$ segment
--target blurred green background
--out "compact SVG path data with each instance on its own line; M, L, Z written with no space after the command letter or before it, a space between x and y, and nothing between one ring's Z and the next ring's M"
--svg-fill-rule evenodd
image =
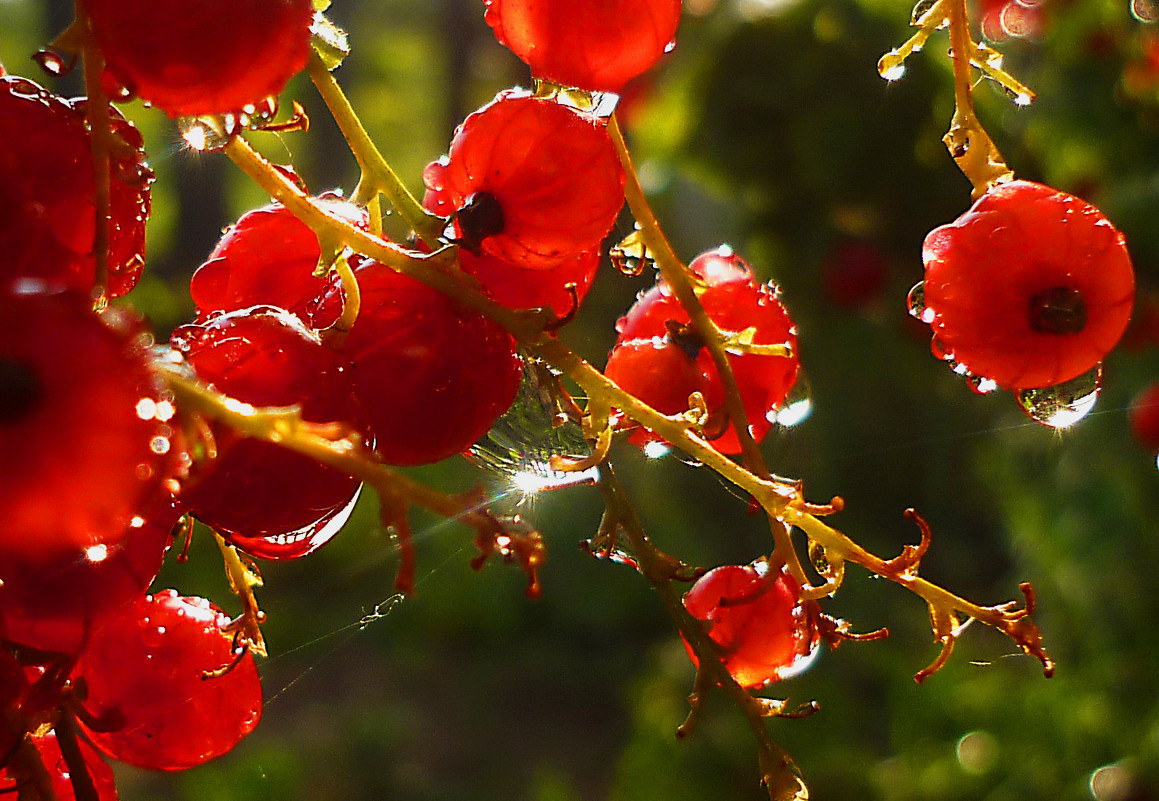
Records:
M949 666L919 688L911 676L936 656L921 600L856 568L827 610L866 630L888 625L891 638L823 654L809 672L769 691L823 706L811 719L771 723L774 737L799 761L816 799L1130 801L1159 798L1159 653L1153 628L1159 608L1159 470L1127 430L1131 398L1159 375L1157 341L1144 324L1107 360L1103 396L1090 418L1061 434L1028 422L1005 392L979 397L928 352L928 331L904 314L906 291L920 279L922 236L967 208L970 188L940 145L954 103L944 35L936 35L898 83L877 76L876 59L909 36L907 0L687 0L677 49L627 102L627 121L644 180L671 238L684 258L726 241L781 287L798 327L814 408L805 423L773 433L763 445L776 473L802 478L810 499L844 495L848 509L832 521L870 549L888 557L917 536L901 511L916 506L936 531L924 574L972 600L992 604L1017 597L1019 581L1031 580L1039 592L1039 621L1059 671L1049 681L1002 636L978 626L963 637ZM625 567L595 562L576 547L599 523L599 498L583 487L547 493L514 509L538 523L550 547L542 601L528 601L519 571L493 563L474 575L469 530L417 513L418 592L363 628L359 620L391 595L396 563L369 496L335 542L300 563L264 565L270 658L261 664L268 704L262 726L226 758L183 774L120 771L122 799L615 800L760 799L753 742L737 712L717 697L691 739L675 741L693 676L682 646L646 582ZM978 86L979 114L1018 175L1080 194L1101 207L1126 234L1136 263L1141 304L1153 303L1159 272L1159 70L1145 58L1156 31L1145 3L1122 0L1044 0L1037 35L1000 43L1010 70L1040 93L1034 106L1019 109L988 83ZM337 74L384 152L417 192L423 165L444 152L456 122L504 87L527 82L525 68L493 40L477 0L335 0L330 16L350 32L354 52ZM231 219L267 200L220 156L190 153L162 114L131 106L157 171L147 280L130 296L162 333L192 316L187 279ZM751 560L770 547L767 529L714 475L669 458L650 463L627 447L617 451L618 467L651 536L670 553L703 566ZM286 91L311 113L310 133L256 138L271 158L292 162L313 190L354 186L354 163L307 82L299 78ZM76 75L54 83L27 58L68 24L70 3L0 0L0 58L8 70L76 94ZM628 278L605 266L587 306L562 336L599 364L614 339L612 324L651 277ZM235 609L210 538L201 536L187 565L168 564L161 581ZM483 484L498 497L510 491L500 480L458 461L415 472L445 490Z

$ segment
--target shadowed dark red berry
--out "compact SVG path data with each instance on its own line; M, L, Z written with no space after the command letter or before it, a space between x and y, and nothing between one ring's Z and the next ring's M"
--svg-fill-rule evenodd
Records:
M1130 405L1128 418L1130 430L1135 440L1150 453L1159 454L1159 381L1149 385L1136 394Z
M1123 237L1095 207L1073 196L1039 184L1015 181L993 187L956 221L936 229L927 236L922 250L925 264L924 302L938 350L971 372L1005 387L1022 389L1052 386L1076 377L1094 368L1116 344L1128 324L1134 295L1134 275Z
M522 367L512 338L502 327L429 287L378 262L368 260L355 270L361 292L361 309L355 325L338 350L360 406L360 419L373 434L378 454L388 463L405 465L431 463L463 451L490 428L494 422L512 403L519 385Z
M530 66L533 76L559 84L594 91L619 91L625 83L649 69L673 44L681 13L681 0L590 0L586 2L571 0L484 0L487 7L485 18L499 40Z
M48 774L51 788L57 801L74 801L77 797L71 777L72 772L61 751L55 733L51 731L44 735L31 737L30 741L35 747ZM79 749L88 775L96 792L95 801L118 801L112 770L97 751L84 740L78 740ZM14 775L17 765L10 764L0 770L0 793L12 793L15 798L16 790L26 787L26 781L22 781Z
M359 480L275 444L244 437L225 427L216 432L219 456L197 464L183 490L182 499L194 515L248 553L265 558L290 558L304 555L325 543L336 531L326 524L350 506L360 488ZM349 380L339 369L336 355L294 316L275 307L259 306L213 317L205 323L182 326L173 333L172 341L202 380L224 394L257 407L298 405L303 418L311 423L353 421L356 408Z
M547 99L507 92L470 116L460 125L453 139L446 162L426 168L427 187L440 196L430 202L438 209L455 214L456 235L467 246L525 268L546 269L596 249L612 226L623 203L624 172L604 124L592 116Z
M248 0L242 4L229 0L86 0L80 5L87 13L106 64L106 74L130 93L174 116L233 113L279 93L291 76L304 67L307 58L313 7L310 0Z
M84 101L67 102L27 80L11 76L0 78L0 211L0 282L22 277L36 278L88 294L95 286L96 189L90 137L84 115ZM144 263L146 218L149 214L151 173L145 163L140 133L116 111L111 109L113 131L123 149L112 154L110 172L108 295L115 297L125 294L137 283Z
M253 658L249 652L237 653L231 636L221 630L229 618L205 599L180 597L173 589L142 597L104 624L95 634L72 672L74 682L83 681L87 694L84 706L93 725L80 724L93 744L108 756L141 767L174 771L192 767L228 752L258 724L262 708L262 691Z
M772 574L767 564L760 562L749 566L727 565L710 570L698 579L684 597L684 605L692 616L706 622L709 637L719 646L724 664L735 681L744 688L757 688L782 678L785 671L798 666L799 660L810 655L819 641L813 609L800 604L800 584L784 570ZM694 664L699 662L686 641L686 646Z

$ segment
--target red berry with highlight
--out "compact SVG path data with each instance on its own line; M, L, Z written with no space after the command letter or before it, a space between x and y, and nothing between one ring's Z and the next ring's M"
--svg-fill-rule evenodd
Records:
M533 76L559 84L588 90L617 92L630 80L652 67L673 44L681 13L681 0L589 0L585 2L570 0L485 0L487 8L485 19L493 29L498 40L529 65Z
M106 76L132 94L174 116L236 113L280 92L290 78L306 65L313 8L311 0L197 0L86 0L82 3L106 63Z
M440 195L433 203L453 212L456 235L468 249L483 252L525 268L547 269L596 249L611 228L623 204L624 172L604 123L592 116L548 99L507 92L467 118L456 132L443 170L427 168L428 187ZM584 180L577 184L575 177L582 174Z
M771 572L767 563L759 562L750 566L728 565L715 568L699 578L684 597L684 605L692 616L707 623L708 636L719 646L724 664L735 681L744 688L757 688L780 679L786 671L799 667L800 660L811 655L819 641L814 605L800 603L800 584L785 571ZM697 659L691 648L685 643L695 665Z
M1053 386L1088 372L1101 362L1123 334L1130 317L1134 293L1133 270L1122 234L1095 208L1081 199L1040 184L1017 180L991 188L962 217L931 232L924 241L924 318L933 328L936 351L981 378L988 378L1004 388L1026 389Z
M80 723L90 741L106 755L139 767L167 770L191 768L229 751L258 724L262 707L262 692L252 653L235 650L232 636L222 630L229 618L205 599L180 597L174 590L165 590L139 599L99 629L73 670L73 682L83 681L87 694L84 704L88 724Z
M304 555L323 545L337 530L328 524L351 507L361 485L357 479L275 444L244 437L228 428L216 430L218 458L197 463L181 497L192 513L247 553L264 558L292 558ZM337 355L293 315L275 307L259 306L213 317L205 323L182 326L171 339L202 381L234 399L260 407L298 405L304 420L312 422L353 421L356 408L349 379L339 370Z

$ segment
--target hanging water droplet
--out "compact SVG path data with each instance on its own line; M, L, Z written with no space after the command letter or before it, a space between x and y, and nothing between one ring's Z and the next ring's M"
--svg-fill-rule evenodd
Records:
M796 380L782 404L767 413L765 418L770 422L787 428L797 425L808 417L812 412L811 388L807 379L803 372L799 372Z
M964 369L959 372L957 363L954 360L954 353L950 351L943 341L936 336L931 339L930 347L931 353L936 359L952 362L951 369L963 375Z
M907 307L909 314L924 323L931 324L934 320L935 314L933 310L927 306L925 302L924 281L914 284L907 296Z
M998 388L998 384L992 379L979 376L970 373L966 378L969 388L977 394L989 394L993 392Z
M665 46L663 52L666 53L671 53L675 49L676 45L676 40L672 38Z
M208 117L182 117L177 120L177 128L182 138L191 149L201 152L215 151L223 148L228 142L229 132L220 119Z
M1159 20L1159 6L1152 0L1131 0L1130 6L1130 10L1133 16L1139 21L1143 23L1154 23Z
M1095 405L1101 389L1102 364L1073 379L1051 387L1017 390L1015 396L1021 408L1030 418L1043 425L1057 429L1064 429L1072 426L1088 414Z
M42 49L33 55L32 58L39 66L47 72L55 76L61 76L66 74L72 70L76 62L76 57L72 56L66 59L58 53L47 49Z
M515 491L526 497L542 491L594 480L594 470L576 471L561 471L551 467L551 457L557 455L575 459L589 456L591 448L578 424L566 417L560 418L560 389L555 375L543 362L525 359L522 382L515 402L484 437L471 446L467 453L468 458L507 480Z
M637 229L611 248L609 254L612 264L626 276L633 277L641 275L647 267L654 265L654 260L644 241L642 232Z
M906 69L903 62L905 60L899 55L897 51L892 51L880 59L878 63L878 71L882 78L890 82L898 80L904 76Z
M936 4L936 0L919 0L913 8L911 12L911 19L910 24L913 26L920 26L925 16Z

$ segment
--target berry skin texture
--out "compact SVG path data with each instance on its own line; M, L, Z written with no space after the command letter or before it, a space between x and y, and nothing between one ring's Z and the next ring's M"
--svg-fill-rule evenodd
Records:
M219 456L196 465L182 491L182 500L196 517L222 533L230 542L254 556L274 559L300 557L319 548L335 533L335 527L325 525L349 507L359 491L359 480L272 443L244 437L229 429L215 430ZM202 380L224 394L257 407L299 405L303 419L312 422L350 421L357 412L349 380L340 372L336 354L294 316L275 307L259 306L216 316L204 323L183 326L175 331L171 340Z
M598 247L611 228L624 202L624 173L605 125L594 117L547 99L507 92L463 120L452 141L443 173L435 183L432 169L428 167L428 187L441 194L436 205L454 212L456 235L467 249L483 252L527 269L549 269ZM575 175L583 174L583 184L576 185Z
M990 379L1006 389L1025 389L1052 386L1076 377L1094 368L1116 344L1129 322L1134 294L1134 275L1123 237L1095 207L1073 196L1034 182L1014 181L991 188L963 216L928 233L922 249L925 266L924 301L936 348L977 376Z
M0 460L0 553L26 564L74 556L98 546L114 547L122 540L135 517L162 493L179 468L180 442L173 424L174 407L150 367L147 347L152 341L136 321L114 306L100 316L92 311L89 297L75 293L51 292L26 279L12 288L0 290L0 452L8 457Z
M323 309L320 301L337 279L333 274L323 277L314 276L320 256L320 247L314 232L283 206L275 203L246 213L226 231L205 262L194 273L190 282L190 293L198 311L198 322L204 322L212 313L233 311L259 305L271 305L287 310L315 329L327 328L342 312L341 303L331 303ZM369 225L366 211L331 194L325 194L315 199L329 212L364 229Z
M74 683L82 679L88 692L84 705L90 721L95 718L99 726L79 724L91 742L106 755L139 767L166 770L191 768L229 751L258 724L262 706L261 686L252 654L248 650L237 656L230 636L221 630L229 618L205 599L181 597L172 589L142 597L102 626L78 661L72 675Z
M514 400L522 372L513 337L498 325L478 313L461 306L439 292L376 261L366 261L354 271L362 293L359 317L338 350L360 406L359 419L372 434L377 452L388 464L415 465L436 462L463 451L485 433Z
M288 79L304 67L308 53L312 7L311 0L130 0L84 0L82 4L106 62L105 78L172 116L236 113L282 91Z
M0 283L16 278L34 278L86 293L95 287L96 194L90 137L84 117L85 100L69 102L20 77L0 77L0 216L0 252L6 254L0 266ZM138 282L144 262L146 221L150 208L150 185L153 175L146 166L140 133L115 110L110 110L113 130L125 151L111 159L108 294L114 298L128 292Z
M618 92L630 80L652 67L673 44L681 13L680 0L513 0L485 0L487 8L485 18L499 40L529 66L535 77L563 85L593 91Z
M814 605L801 605L799 584L784 570L773 576L765 562L747 566L727 565L712 569L699 578L684 597L684 606L694 618L708 622L708 634L720 648L723 661L730 674L741 687L748 689L758 688L781 678L784 671L797 666L800 660L810 655L818 642ZM686 642L686 649L696 665L696 656Z

